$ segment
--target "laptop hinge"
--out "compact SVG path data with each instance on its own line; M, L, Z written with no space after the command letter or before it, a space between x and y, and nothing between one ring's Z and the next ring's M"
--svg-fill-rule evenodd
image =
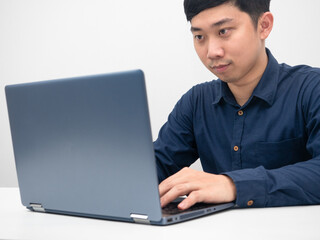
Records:
M135 222L137 223L150 224L150 220L149 222L148 217L147 215L137 214L130 214L130 216L134 221Z
M33 211L41 212L45 212L45 210L41 204L37 203L30 203L30 207L34 210Z

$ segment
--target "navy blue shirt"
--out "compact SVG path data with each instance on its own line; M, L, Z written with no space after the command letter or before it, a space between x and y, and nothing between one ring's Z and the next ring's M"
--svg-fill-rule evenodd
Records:
M247 103L242 106L238 105L227 84L218 79L197 85L182 96L169 116L168 120L159 132L159 136L154 145L157 162L159 182L185 167L189 166L199 158L205 172L228 175L234 181L237 191L236 204L240 207L258 207L315 204L320 204L320 69L303 66L292 67L285 64L279 64L267 48L268 60L268 65L259 83Z

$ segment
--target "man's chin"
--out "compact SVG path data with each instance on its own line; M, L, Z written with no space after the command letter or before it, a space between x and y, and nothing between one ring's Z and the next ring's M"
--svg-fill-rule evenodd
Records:
M213 76L215 76L222 81L228 83L229 82L229 78L223 74L219 74L215 72L210 68L209 67L209 71L213 74L215 75Z

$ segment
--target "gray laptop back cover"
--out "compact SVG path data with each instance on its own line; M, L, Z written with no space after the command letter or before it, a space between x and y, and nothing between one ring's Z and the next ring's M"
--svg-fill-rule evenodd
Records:
M158 189L158 183L156 170L143 72L139 70L126 72L40 82L12 85L5 87L19 185L23 205L29 207L32 203L40 204L48 211L100 217L104 218L130 221L130 214L138 214L147 215L150 221L159 221L161 217L161 210Z

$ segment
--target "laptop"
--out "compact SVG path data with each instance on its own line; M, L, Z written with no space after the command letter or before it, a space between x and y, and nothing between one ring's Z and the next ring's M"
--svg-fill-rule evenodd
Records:
M177 201L171 203L170 210L163 214L160 204L158 182L149 115L144 74L140 69L122 72L10 85L5 88L18 180L22 204L32 211L44 212L122 221L161 225L167 225L191 219L233 207L233 203L214 205L197 204L194 210L180 211L176 209Z

